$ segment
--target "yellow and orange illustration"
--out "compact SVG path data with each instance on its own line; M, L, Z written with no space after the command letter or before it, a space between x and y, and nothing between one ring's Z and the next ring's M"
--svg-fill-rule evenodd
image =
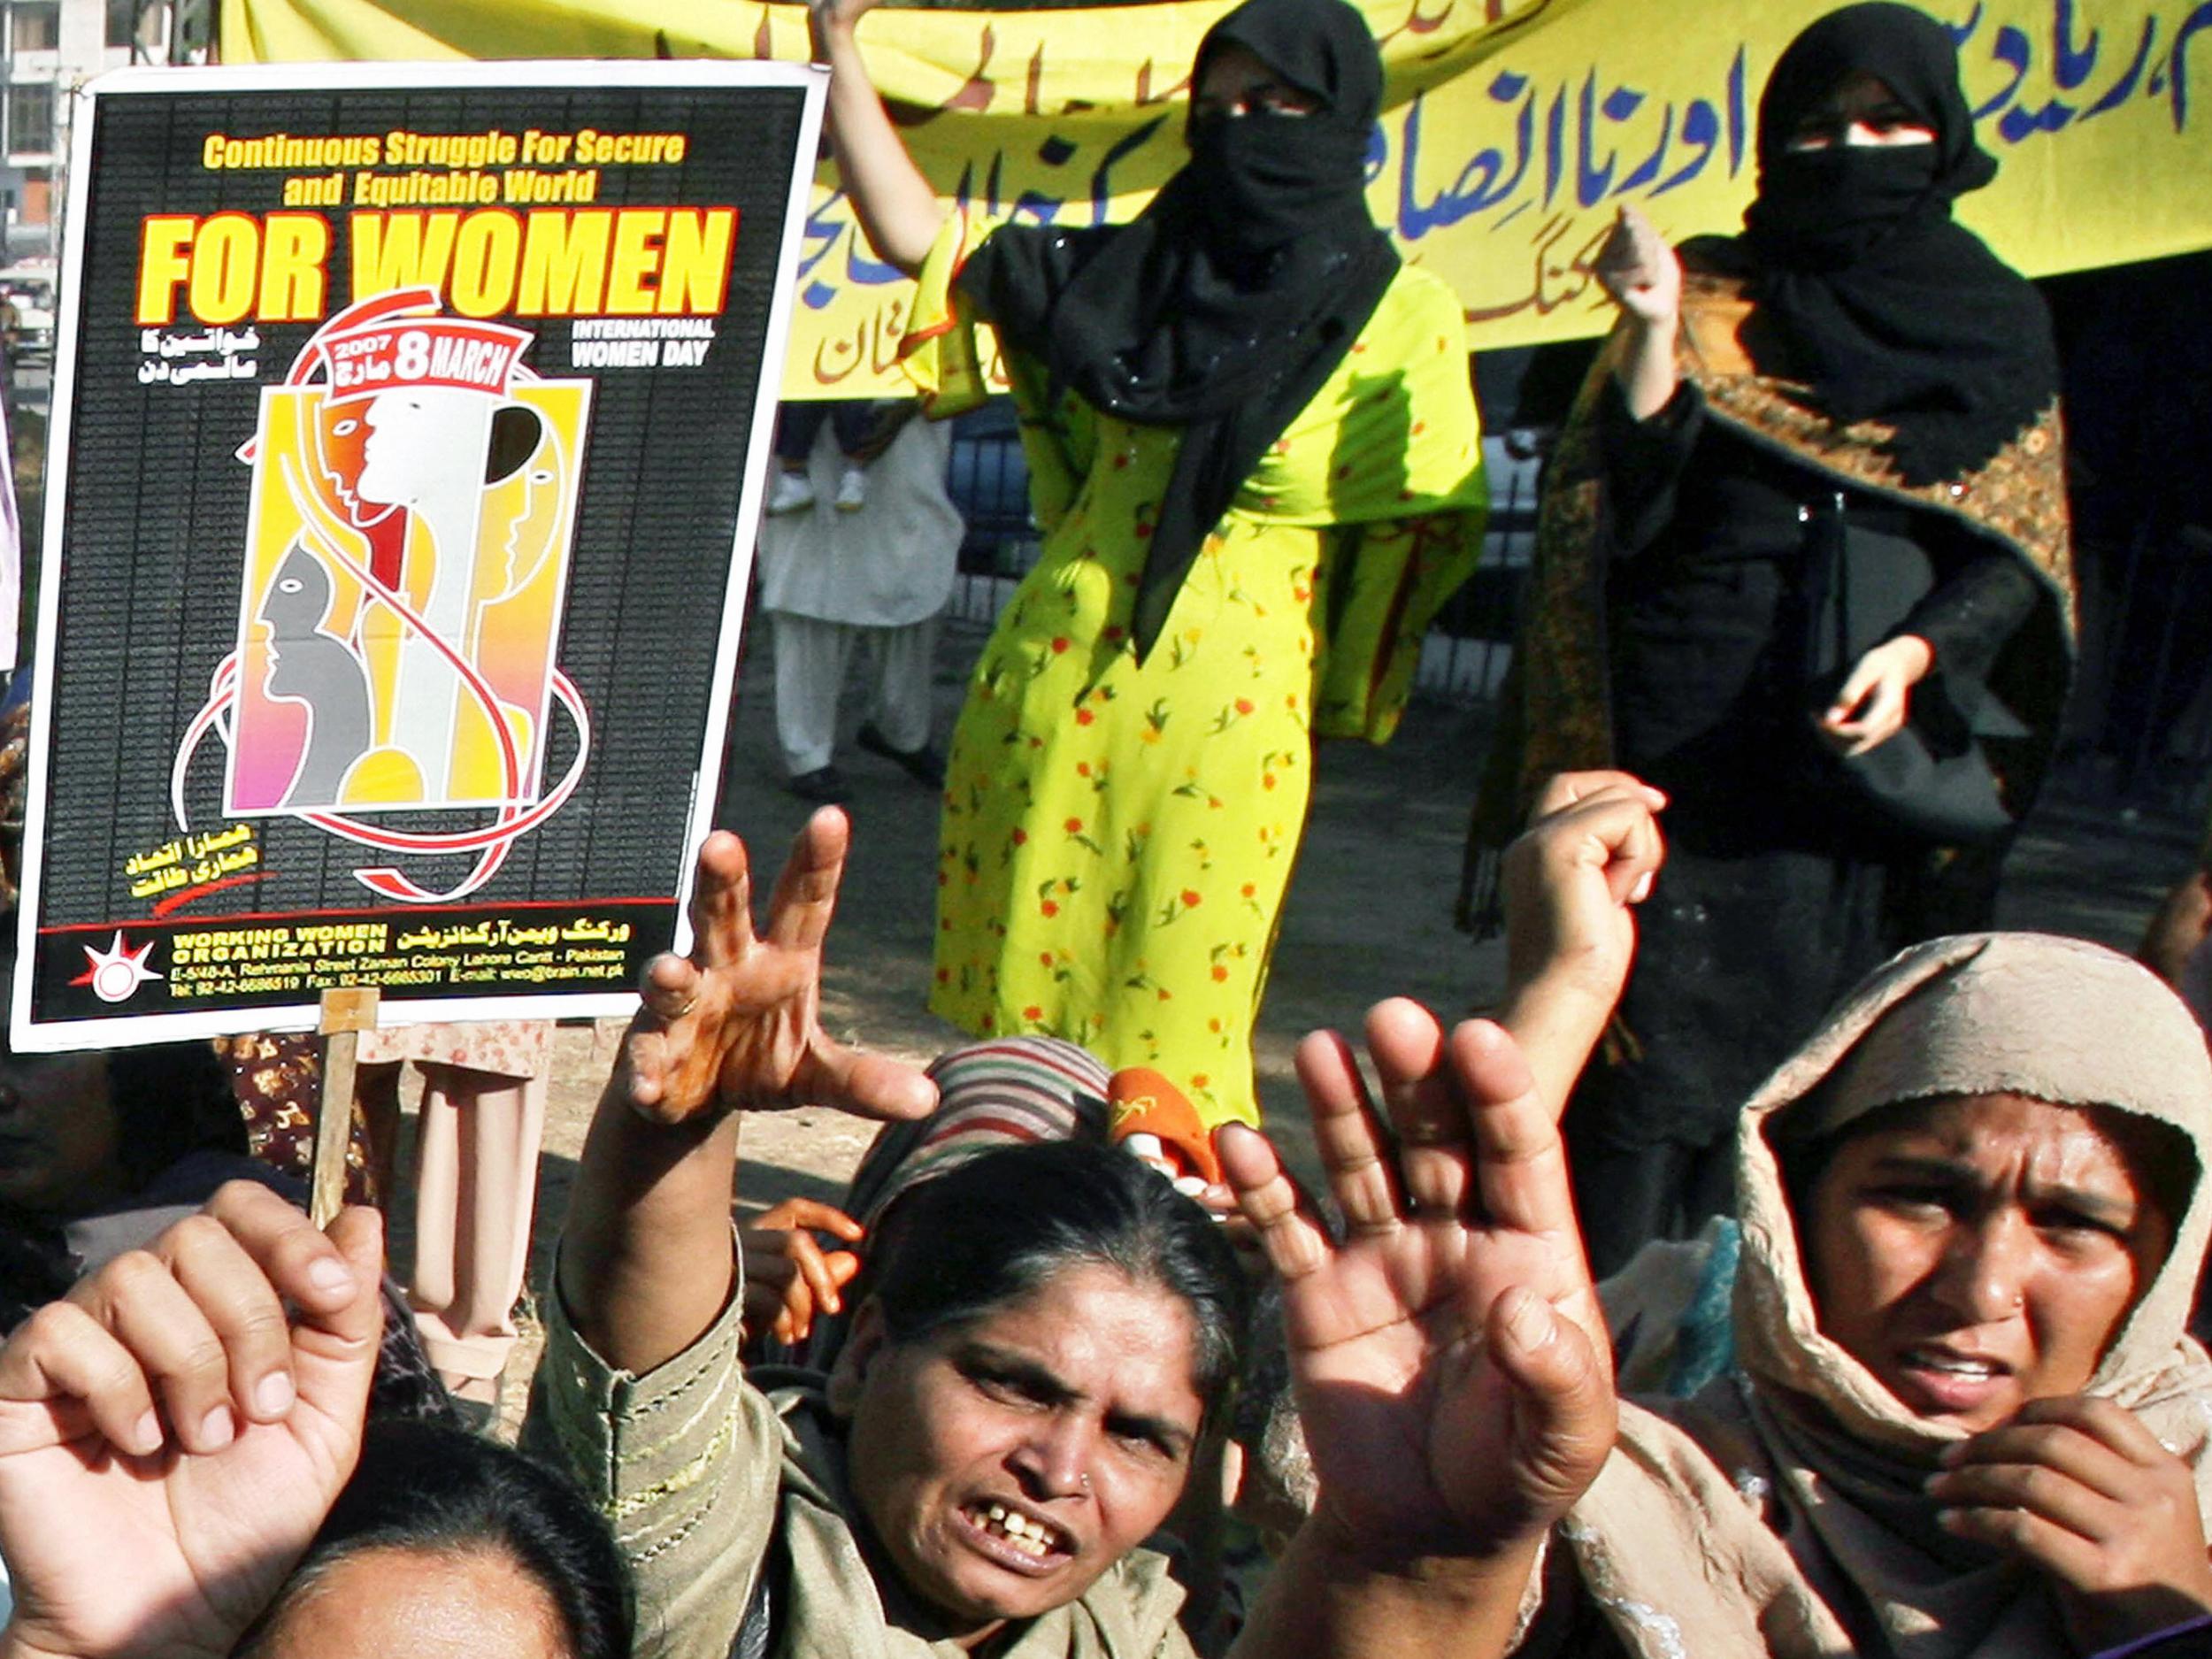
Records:
M240 453L255 469L243 571L226 808L228 814L358 813L455 807L518 808L541 799L580 465L589 417L591 382L538 378L520 361L534 338L521 328L440 313L433 292L417 288L374 297L333 317L303 351L286 383L263 392L257 434Z

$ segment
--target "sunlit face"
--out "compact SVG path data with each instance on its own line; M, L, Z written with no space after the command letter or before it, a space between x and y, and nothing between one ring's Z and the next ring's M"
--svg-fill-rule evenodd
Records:
M506 1554L490 1549L449 1551L387 1548L365 1550L340 1560L290 1599L254 1649L255 1659L569 1659L570 1649L557 1610L548 1593Z
M1935 132L1908 111L1887 83L1867 71L1854 71L1803 115L1786 140L1786 149L1793 152L1820 150L1838 147L1891 147L1934 143Z
M903 1588L949 1621L953 1634L969 1634L1070 1603L1164 1521L1183 1488L1204 1413L1194 1379L1196 1333L1189 1310L1171 1293L1101 1265L1067 1267L1018 1304L901 1345L884 1339L877 1313L865 1310L840 1367L859 1379L849 1442L852 1488L871 1532Z
M96 1052L18 1055L0 1045L0 1202L42 1214L85 1214L121 1195L123 1180L119 1157L119 1131L104 1056ZM0 970L0 999L11 994L12 974Z
M2138 1177L2123 1116L2003 1094L1939 1099L1842 1144L1811 1185L1800 1225L1821 1328L1915 1413L1976 1432L2004 1421L2032 1399L2075 1394L2087 1384L2111 1338L2165 1257L2174 1229Z
M1217 115L1240 117L1256 111L1294 116L1308 115L1319 108L1319 99L1287 81L1259 57L1243 46L1231 42L1209 54L1192 96L1192 118L1202 120Z

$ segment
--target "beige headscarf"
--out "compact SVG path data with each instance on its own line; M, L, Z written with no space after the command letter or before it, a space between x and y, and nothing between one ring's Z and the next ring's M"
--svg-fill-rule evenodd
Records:
M1960 1430L1916 1417L1819 1329L1768 1120L1784 1113L1815 1114L1788 1131L1825 1133L1892 1101L2008 1091L2061 1104L2113 1106L2177 1129L2195 1152L2196 1171L2170 1254L2108 1347L2087 1390L2124 1404L2197 1471L2200 1502L2212 1511L2212 1360L2184 1331L2212 1221L2203 1171L2212 1168L2212 1069L2202 1033L2181 1002L2149 972L2108 950L2077 941L2014 933L1942 939L1902 953L1862 986L1746 1105L1738 1139L1742 1248L1734 1308L1740 1373L1686 1401L1624 1406L1618 1449L1562 1530L1585 1586L1630 1651L1644 1659L1770 1654L1786 1659L1855 1653L1905 1659L2053 1659L2071 1653L2039 1574L2014 1558L1943 1533L1920 1485Z

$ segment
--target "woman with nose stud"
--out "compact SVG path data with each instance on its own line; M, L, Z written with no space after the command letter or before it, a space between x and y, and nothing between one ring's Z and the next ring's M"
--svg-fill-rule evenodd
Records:
M2001 933L1943 937L1909 949L1863 980L1738 1110L1736 1223L1693 1245L1655 1243L1603 1286L1618 1376L1663 1379L1692 1344L1722 1339L1709 1382L1621 1394L1617 1445L1553 1533L1542 1570L1500 1598L1517 1609L1520 1659L1770 1655L1772 1659L2087 1659L2212 1615L2205 1502L2212 1494L2212 1362L2185 1328L2212 1228L2212 1061L2188 1009L2145 968L2081 940ZM1545 1077L1566 1076L1598 1043L1626 968L1627 903L1647 912L1675 873L1649 823L1655 798L1612 774L1553 780L1530 834L1585 846L1543 904L1519 908L1513 941L1532 986L1555 984L1545 1018L1517 1015L1522 1057ZM1348 1063L1309 1087L1318 1126L1363 1105L1365 1089ZM1432 1047L1435 1024L1404 1004L1386 1005L1393 1043ZM1543 1247L1578 1263L1580 1226L1568 1216Z

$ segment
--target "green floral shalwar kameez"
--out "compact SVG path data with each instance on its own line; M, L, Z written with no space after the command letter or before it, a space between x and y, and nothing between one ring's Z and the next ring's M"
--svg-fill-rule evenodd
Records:
M944 796L932 1009L972 1033L1042 1033L1082 1043L1111 1066L1148 1064L1182 1086L1208 1123L1256 1118L1251 1033L1307 810L1315 734L1388 739L1402 712L1428 622L1475 564L1486 500L1461 311L1452 290L1422 270L1404 267L1323 390L1280 436L1201 549L1156 645L1141 664L1128 634L1147 541L1180 434L1106 418L1069 394L1048 403L1041 365L1018 356L1010 361L1043 550L983 649L954 737ZM955 218L926 263L905 362L940 415L973 405L984 389L977 318L951 280L990 228Z

